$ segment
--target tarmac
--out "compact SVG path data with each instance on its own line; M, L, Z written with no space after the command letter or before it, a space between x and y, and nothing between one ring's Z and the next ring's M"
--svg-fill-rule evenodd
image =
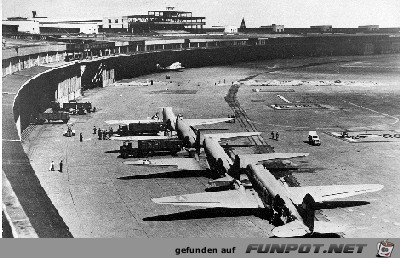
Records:
M126 237L151 238L224 237L270 237L273 226L263 217L263 211L248 209L199 209L180 206L158 205L152 202L151 198L190 193L203 192L209 179L200 172L177 172L170 168L150 168L124 165L117 152L122 143L116 141L100 140L93 133L93 127L108 129L104 121L119 119L145 119L152 116L162 107L171 106L176 114L181 113L188 118L212 118L225 117L237 111L244 115L241 122L216 125L211 128L227 128L231 131L257 130L263 132L261 139L253 140L257 144L266 144L274 148L275 152L310 152L309 157L294 159L294 168L275 172L287 178L291 178L302 186L313 185L377 183L385 186L382 191L344 199L349 202L331 202L321 215L327 220L348 225L343 237L400 237L400 209L397 204L400 194L399 184L400 142L372 142L360 144L352 144L324 133L346 130L399 130L400 126L394 118L400 117L400 72L399 55L372 56L286 59L247 63L226 66L186 69L181 72L158 73L143 76L130 80L137 82L155 81L153 86L130 86L122 84L87 91L81 101L91 101L98 111L94 113L72 116L70 121L77 136L69 137L61 136L67 125L57 123L35 126L23 144L37 177L74 237L99 237L103 238ZM274 92L253 92L254 86L240 84L233 89L232 82L251 80L343 80L376 81L380 85L362 86L319 86L313 85L291 86L269 86L273 90L285 89L290 91L278 93L292 103L315 103L332 106L328 109L286 110L274 110L269 105L286 103ZM322 140L322 146L311 146L306 142L308 130L317 130ZM64 164L63 171L48 171L51 161L56 162L56 170L61 159ZM234 105L227 103L227 97L232 90L236 91ZM270 139L270 131L279 131L280 137L278 141ZM83 142L78 141L81 131L83 135Z

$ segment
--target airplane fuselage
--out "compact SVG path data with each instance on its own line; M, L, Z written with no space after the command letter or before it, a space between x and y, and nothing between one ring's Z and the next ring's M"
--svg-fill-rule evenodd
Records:
M210 167L218 172L222 175L227 174L233 163L232 161L225 151L221 146L218 140L214 139L211 137L205 136L203 143L203 146L206 154L206 158L208 163Z

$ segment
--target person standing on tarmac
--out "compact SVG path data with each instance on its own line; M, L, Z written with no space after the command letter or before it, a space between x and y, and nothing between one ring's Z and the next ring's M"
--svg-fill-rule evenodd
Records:
M81 131L80 136L80 142L84 141L83 140L83 136Z
M111 126L109 130L109 135L108 139L110 140L113 134L113 130Z
M276 132L275 136L276 134L276 139L278 142L279 138L279 132Z
M63 172L63 160L61 160L59 166L60 167L59 172Z
M100 128L98 130L98 139L101 140L102 138L102 132Z
M54 171L55 169L54 170L55 164L54 166L54 161L52 161L49 169L50 171Z
M275 134L273 130L271 133L271 139L274 139L275 138Z
M96 126L94 126L93 129L93 134L96 134L97 128L96 130Z

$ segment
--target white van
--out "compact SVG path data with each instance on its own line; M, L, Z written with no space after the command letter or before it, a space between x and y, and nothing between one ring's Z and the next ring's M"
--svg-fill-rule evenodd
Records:
M316 131L309 131L308 140L309 144L313 145L317 145L317 146L321 145L321 142L319 136L318 136Z

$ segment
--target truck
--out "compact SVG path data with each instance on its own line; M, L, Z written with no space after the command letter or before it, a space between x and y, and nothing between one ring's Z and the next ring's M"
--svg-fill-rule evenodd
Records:
M44 124L45 121L51 122L52 121L62 120L65 123L69 122L70 116L68 112L58 111L59 112L43 113L39 113L36 119L36 122L39 124Z
M182 150L183 146L183 141L178 139L160 139L156 140L138 140L138 148L132 148L132 142L124 142L120 149L120 154L122 158L135 157L141 158L144 157L152 156L158 153L170 153L171 155L175 155Z
M116 133L120 135L121 136L128 136L147 135L156 135L161 131L165 131L166 129L166 123L162 122L153 122L151 123L131 123L127 125L120 126Z
M63 110L64 110L69 112L70 110L73 114L77 114L81 115L85 114L85 112L86 110L86 113L90 113L92 109L92 104L89 102L79 103L74 100L71 100L71 101L67 103L63 103Z
M309 131L308 138L308 140L309 144L318 146L321 145L321 142L319 137L316 131Z

